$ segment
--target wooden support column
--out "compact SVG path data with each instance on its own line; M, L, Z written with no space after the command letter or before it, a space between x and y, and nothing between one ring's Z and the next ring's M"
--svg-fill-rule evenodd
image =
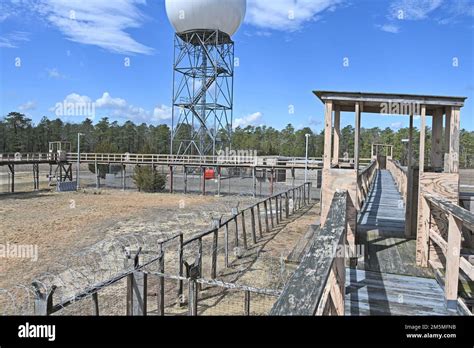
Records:
M295 169L294 166L291 170L292 180L292 187L294 190L295 186Z
M462 221L456 218L451 214L449 215L448 240L446 259L446 267L445 290L445 295L446 305L448 309L457 310L458 289L461 245L462 229Z
M407 190L406 211L405 215L406 219L405 228L405 236L408 237L414 236L416 233L416 226L413 220L416 219L417 213L413 211L412 207L413 205L414 192L413 163L413 135L414 115L411 113L409 123L409 138L407 160L407 170L408 174L407 183Z
M335 106L334 117L334 129L333 150L333 154L332 165L337 166L339 162L340 140L341 136L340 123L340 108L339 106Z
M34 299L34 315L39 316L48 316L52 313L53 305L53 295L56 289L55 285L52 287L45 293L43 293L43 286L37 283L38 282L33 282L32 285L34 289L35 298Z
M459 158L460 136L460 107L453 107L452 110L450 120L450 128L449 151L449 156L448 163L449 173L459 173Z
M443 115L441 109L436 109L433 116L432 123L432 133L431 154L430 158L431 160L431 165L435 170L443 167L442 139L443 123Z
M445 146L444 149L445 169L445 173L449 173L449 160L450 144L451 126L451 122L452 108L450 107L446 107L445 110L445 129L444 138L445 136L444 142Z
M416 248L416 261L418 266L424 267L428 267L429 237L429 231L430 209L428 204L422 194L422 186L420 183L418 194L418 210L417 214L418 218L417 243ZM424 170L425 149L426 129L426 106L422 104L421 109L420 141L419 158L419 182L421 183Z
M325 106L325 126L324 149L324 157L323 161L325 170L331 168L331 164L332 136L332 121L333 105L333 101L326 101Z
M354 150L354 154L355 170L358 171L359 169L359 164L360 158L359 154L360 140L361 117L362 107L362 103L358 102L355 105L355 129Z
M169 166L169 187L171 195L173 192L174 194L173 181L174 177L174 173L173 166Z

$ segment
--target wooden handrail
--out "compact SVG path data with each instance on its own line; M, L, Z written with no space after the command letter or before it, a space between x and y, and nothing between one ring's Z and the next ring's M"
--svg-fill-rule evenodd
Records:
M319 234L314 237L311 247L296 270L287 283L278 299L271 310L270 315L278 315L287 316L291 315L302 316L325 315L329 314L344 315L345 277L345 257L347 213L347 205L348 191L337 191L333 198L327 219Z
M474 280L474 266L467 261L461 254L462 229L464 225L474 228L474 214L436 194L424 194L423 195L423 206L427 213L427 219L421 224L422 228L421 234L429 241L437 245L447 261L441 266L445 268L445 278L444 282L445 296L447 307L454 310L458 308L458 287L460 272L461 269L469 280ZM437 220L442 219L445 214L447 221L447 240L445 240L432 224L432 216L436 216ZM428 248L428 263L434 267L438 265L432 259ZM437 213L433 210L441 210L442 214Z

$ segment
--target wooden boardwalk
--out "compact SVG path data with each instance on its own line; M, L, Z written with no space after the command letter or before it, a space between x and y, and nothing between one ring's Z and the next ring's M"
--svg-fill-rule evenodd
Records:
M443 291L434 278L431 270L417 267L415 260L416 250L416 241L412 239L406 239L404 235L405 225L405 207L401 196L390 173L384 169L378 172L370 193L359 216L357 231L357 244L364 245L364 256L360 258L356 269L348 269L346 277L346 314L351 315L446 315L453 314L445 309Z

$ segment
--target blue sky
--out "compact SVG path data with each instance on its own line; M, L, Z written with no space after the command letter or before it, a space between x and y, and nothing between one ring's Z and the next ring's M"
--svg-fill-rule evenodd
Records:
M234 38L240 66L236 68L235 83L234 123L238 125L265 125L281 128L290 122L297 128L308 126L318 131L322 128L323 107L311 91L320 89L326 90L413 93L436 95L464 96L469 98L461 113L462 127L474 131L474 0L248 0L246 20ZM173 50L173 30L167 19L163 0L0 0L0 116L12 111L21 111L37 122L44 116L55 118L54 106L64 101L91 102L97 107L94 122L107 115L111 120L170 124ZM406 117L392 117L364 114L362 122L363 127L391 127L395 129L409 124ZM353 124L353 115L343 113L342 124ZM66 121L82 122L82 116L61 117Z

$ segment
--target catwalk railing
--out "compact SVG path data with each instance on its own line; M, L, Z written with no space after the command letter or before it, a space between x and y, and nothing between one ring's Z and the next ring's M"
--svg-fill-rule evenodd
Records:
M359 171L357 178L357 205L359 209L361 209L369 193L375 177L377 170L377 162L375 161L370 162L365 168Z
M398 189L402 196L406 205L408 189L408 171L407 167L403 167L399 162L388 158L387 163L387 170L389 170L392 175L394 179Z
M282 293L274 305L270 313L272 315L292 316L335 315L344 315L346 242L347 224L347 191L338 191L334 195L326 222L314 239L310 248L301 263L283 289Z
M233 209L232 216L224 221L220 218L213 219L213 226L209 230L198 233L186 239L182 232L170 238L156 243L158 250L127 250L124 270L111 278L77 292L57 303L54 303L55 285L45 288L44 284L34 284L34 315L51 315L67 308L78 302L88 299L92 301L93 312L96 316L100 314L99 292L114 286L120 286L120 282L126 279L126 315L146 315L148 311L148 290L151 283L149 277L155 280L154 288L157 301L156 314L164 316L166 305L170 303L169 292L170 280L174 285L175 303L181 306L188 305L188 315L197 315L199 294L203 285L229 290L244 292L244 314L250 314L251 294L275 297L279 296L280 291L276 289L260 289L255 287L225 282L217 279L219 273L230 267L234 261L240 259L272 230L299 210L307 206L310 202L311 182L271 196L239 211L238 207ZM188 287L187 301L184 289L186 283ZM246 223L246 219L250 219L250 224ZM165 293L168 297L165 302Z
M474 281L474 267L462 252L462 227L467 226L470 230L474 229L474 214L467 210L451 202L436 194L423 194L422 203L429 213L425 219L421 223L420 237L427 241L426 248L428 248L428 263L435 269L442 269L444 272L444 279L445 299L449 308L456 309L460 306L465 314L469 314L470 312L459 298L459 291L460 273L462 272L469 281ZM440 259L436 257L432 254L430 246L433 242L438 248L444 257ZM447 235L443 236L438 230L447 230Z

